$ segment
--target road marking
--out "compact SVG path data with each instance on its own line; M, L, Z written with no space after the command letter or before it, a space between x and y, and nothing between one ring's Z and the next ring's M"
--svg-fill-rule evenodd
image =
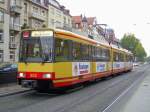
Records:
M146 75L143 75L138 79L129 87L118 96L108 107L107 105L107 109L106 107L102 112L107 112L113 105L114 104L120 99L132 88L136 85L138 84L138 82ZM99 110L99 112L100 112L100 111Z

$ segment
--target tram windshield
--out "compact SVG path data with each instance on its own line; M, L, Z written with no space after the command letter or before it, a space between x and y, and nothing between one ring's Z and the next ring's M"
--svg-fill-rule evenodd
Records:
M53 55L53 35L48 32L46 35L46 32L42 33L37 31L34 33L29 34L31 35L27 35L27 33L24 35L23 33L23 37L21 41L20 50L20 61L25 62L51 62L53 58L52 59Z

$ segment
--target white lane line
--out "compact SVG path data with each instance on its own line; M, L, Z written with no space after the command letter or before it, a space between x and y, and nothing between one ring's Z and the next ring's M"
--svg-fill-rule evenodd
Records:
M137 82L135 82L123 92L112 102L109 106L102 111L103 112L107 112L107 110L109 110L113 105L114 104L120 99L132 88L136 85L137 85L137 83L146 75L142 75L138 80L135 81Z

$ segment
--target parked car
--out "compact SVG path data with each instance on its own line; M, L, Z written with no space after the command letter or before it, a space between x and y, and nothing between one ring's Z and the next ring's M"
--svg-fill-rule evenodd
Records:
M17 72L17 64L9 64L2 66L0 69L0 73L13 73Z

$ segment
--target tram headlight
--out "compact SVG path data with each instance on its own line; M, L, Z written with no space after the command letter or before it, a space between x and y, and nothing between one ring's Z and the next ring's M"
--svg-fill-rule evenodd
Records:
M19 77L21 78L25 78L25 74L23 73L19 73Z
M52 77L51 74L43 74L43 78L51 78Z

